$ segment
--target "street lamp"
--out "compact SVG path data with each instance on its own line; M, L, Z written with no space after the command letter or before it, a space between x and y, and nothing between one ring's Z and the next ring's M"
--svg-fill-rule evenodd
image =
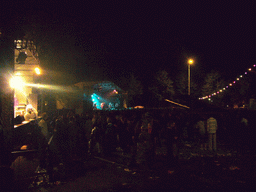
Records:
M188 62L188 95L190 95L190 64L191 66L194 62L194 60L193 59L189 59Z

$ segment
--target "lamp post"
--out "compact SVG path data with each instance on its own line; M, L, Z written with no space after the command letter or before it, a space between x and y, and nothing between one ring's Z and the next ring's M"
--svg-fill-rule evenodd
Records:
M188 95L190 95L190 64L191 66L194 62L194 60L193 59L189 59L188 62Z

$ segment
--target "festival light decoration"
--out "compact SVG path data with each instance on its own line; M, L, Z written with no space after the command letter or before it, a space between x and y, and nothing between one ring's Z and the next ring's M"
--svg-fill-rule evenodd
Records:
M232 81L232 83L230 83L225 87L214 93L210 94L210 95L199 98L199 100L203 100L212 97L210 96L214 96L221 93L222 92L228 89L230 85L231 86L234 86L232 85L236 83L236 81ZM238 82L241 78L245 77L243 76L248 74L246 70L244 73L244 75L241 75L237 78L236 79ZM248 68L249 73L251 70L252 72L252 68ZM253 66L255 69L256 65L256 64L254 64Z

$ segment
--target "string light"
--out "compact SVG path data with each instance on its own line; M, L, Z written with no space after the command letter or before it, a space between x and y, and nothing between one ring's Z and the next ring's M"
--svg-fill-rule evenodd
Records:
M235 81L234 80L232 85L232 83L229 83L229 86L225 86L227 87L225 89L225 87L220 90L219 91L209 95L210 96L206 96L199 98L199 100L203 100L211 97L212 96L213 96L220 93L221 91L222 93L224 89L224 91L228 89L229 87L230 86L231 86L237 82ZM241 75L237 78L235 79L238 81L239 81L241 77L242 79L243 75ZM252 68L248 68L248 71L252 71ZM247 72L244 72L244 75L247 75ZM256 64L254 64L253 67L256 67Z

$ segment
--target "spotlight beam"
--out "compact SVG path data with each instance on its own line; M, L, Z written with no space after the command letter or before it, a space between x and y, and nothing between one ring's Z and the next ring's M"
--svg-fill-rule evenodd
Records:
M46 89L51 90L61 91L65 92L66 91L74 92L75 91L71 89L73 88L70 88L62 86L51 85L39 84L32 84L26 83L23 85L27 86L34 87L42 89Z

